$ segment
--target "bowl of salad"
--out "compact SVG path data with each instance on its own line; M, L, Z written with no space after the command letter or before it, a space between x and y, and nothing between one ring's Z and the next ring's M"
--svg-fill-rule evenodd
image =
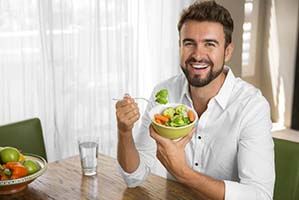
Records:
M182 137L186 135L191 131L198 119L196 111L188 106L183 104L173 103L166 104L161 104L156 106L149 112L152 122L153 127L158 134L164 137L171 139L177 139Z

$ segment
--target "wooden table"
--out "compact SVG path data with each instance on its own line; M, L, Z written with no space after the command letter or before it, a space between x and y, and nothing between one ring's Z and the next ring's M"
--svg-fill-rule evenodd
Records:
M71 157L70 158L48 164L48 169L43 175L30 184L26 190L13 195L0 196L0 200L6 200L11 199L18 200L43 200L47 199L52 200L73 200L77 199L102 200L159 200L191 200L196 198L190 189L176 182L165 179L155 175L150 175L146 181L141 186L134 188L128 189L117 168L117 161L110 157L100 154L99 157L98 167L96 176L90 177L82 176L80 164L79 156Z

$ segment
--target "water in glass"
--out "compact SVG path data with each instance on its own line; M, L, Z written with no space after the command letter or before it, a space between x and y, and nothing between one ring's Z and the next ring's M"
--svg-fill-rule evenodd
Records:
M92 142L89 141L85 142L79 143L79 147L81 164L83 172L83 174L87 176L91 176L96 174L97 166L98 148L98 143L96 142Z

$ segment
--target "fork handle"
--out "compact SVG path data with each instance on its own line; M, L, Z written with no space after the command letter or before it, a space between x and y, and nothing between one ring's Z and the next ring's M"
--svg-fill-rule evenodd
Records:
M147 101L149 103L151 103L151 101L145 98L141 97L135 97L132 99L139 99ZM112 100L117 101L122 100L117 98L112 98Z

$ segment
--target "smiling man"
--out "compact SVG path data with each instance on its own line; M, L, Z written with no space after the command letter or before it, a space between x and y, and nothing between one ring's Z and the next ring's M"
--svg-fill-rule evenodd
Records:
M180 34L180 42L181 64L182 69L186 76L190 85L196 87L203 87L207 85L216 78L220 75L224 81L225 75L223 72L224 65L224 61L228 61L230 59L233 48L231 43L227 44L225 42L225 36L223 31L223 27L221 24L214 22L198 22L194 20L190 20L179 26Z
M199 116L199 120L194 130L180 140L174 141L159 136L150 125L151 121L149 115L152 105L148 105L138 134L133 139L132 132L134 124L139 118L139 110L137 105L130 96L126 96L116 104L116 111L118 130L118 159L123 176L129 187L134 187L142 183L150 172L154 171L159 174L170 173L169 177L173 178L194 190L200 199L251 200L272 200L275 177L274 162L274 147L271 135L271 125L269 105L259 90L239 78L235 78L232 71L225 63L230 60L233 50L232 38L233 26L233 21L228 10L213 1L207 1L201 2L197 1L183 11L178 25L180 52L180 63L183 73L169 79L156 86L151 96L151 100L154 100L154 93L165 87L169 92L169 102L182 103L194 108Z

